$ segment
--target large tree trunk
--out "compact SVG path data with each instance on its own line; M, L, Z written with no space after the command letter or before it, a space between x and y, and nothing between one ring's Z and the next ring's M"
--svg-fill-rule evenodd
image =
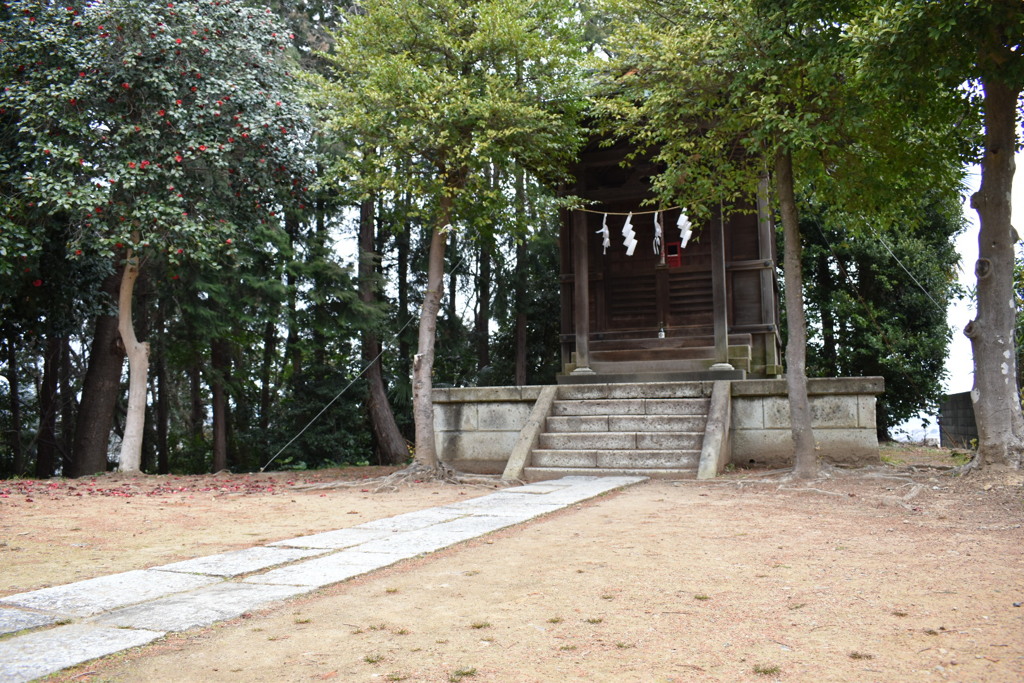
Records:
M123 365L124 351L119 345L118 318L112 315L100 314L96 320L88 367L83 383L81 403L77 421L72 452L73 465L69 476L80 477L106 471L110 438L118 398L120 394L120 379ZM101 291L116 299L122 274L118 269L105 279Z
M139 259L129 248L122 278L118 301L118 328L129 362L129 391L124 434L120 453L119 470L123 472L139 472L140 468L146 409L149 344L138 340L135 333L132 316L132 304L134 287L139 275Z
M806 364L806 323L803 302L803 288L800 234L797 210L794 195L792 161L789 153L780 152L775 159L776 185L784 231L784 285L787 320L786 375L794 453L794 475L798 478L813 478L818 474L818 468L807 391Z
M366 377L368 386L367 407L372 428L379 452L382 464L397 465L404 464L408 458L407 444L398 427L388 399L379 356L382 348L376 335L370 328L363 331L362 348L362 359L367 364ZM377 301L376 269L374 200L370 199L363 202L360 208L359 259L359 295L362 302L371 305Z
M53 476L58 453L56 429L58 401L58 381L61 345L60 338L54 335L48 335L44 352L43 374L39 399L39 424L37 440L37 452L35 476L41 480Z
M439 464L434 435L434 417L432 399L432 374L436 336L437 321L442 295L444 268L444 258L450 223L452 200L445 195L441 200L441 213L430 240L427 285L420 317L418 339L419 347L413 363L413 408L415 428L415 463L425 468L436 469Z
M59 379L60 411L60 434L58 438L58 448L61 458L61 469L63 476L67 476L72 468L71 445L73 440L76 409L77 408L72 379L73 374L71 345L69 336L65 335L61 339L61 349Z
M985 144L980 190L971 198L979 217L979 257L976 268L978 317L965 327L964 333L971 341L974 356L975 380L971 394L979 436L976 465L999 464L1020 469L1024 452L1024 424L1017 381L1014 335L1016 319L1016 308L1013 288L1014 246L1019 237L1011 225L1011 191L1015 169L1016 111L1020 90L995 79L984 82Z

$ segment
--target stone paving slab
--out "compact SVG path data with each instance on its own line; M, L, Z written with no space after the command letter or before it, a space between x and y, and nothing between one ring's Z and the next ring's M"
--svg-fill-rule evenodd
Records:
M369 522L359 526L281 541L263 546L19 594L0 599L0 634L57 624L69 616L92 619L87 622L28 632L0 641L0 681L26 681L117 651L150 642L168 632L209 625L266 605L443 548L552 512L617 488L643 481L645 477L599 477L577 476L527 485L464 501ZM286 562L291 564L252 575L239 582L227 582L224 578L260 571Z
M342 549L388 536L392 531L382 528L366 528L361 526L342 529L274 542L267 545L274 547L286 546L291 547L323 549Z
M500 493L446 505L445 509L465 515L474 513L478 511L498 509L523 509L540 510L539 514L566 506L566 504L549 498L557 494L553 492L548 494L510 494Z
M404 552L396 552L395 546L390 546L387 552L368 553L350 550L292 565L247 578L243 582L255 584L271 584L317 588L340 582L398 562L411 556Z
M401 514L393 517L376 520L362 524L353 528L395 531L410 531L424 528L437 523L448 521L465 515L466 513L455 510L450 506L443 506Z
M154 567L155 570L226 577L231 577L241 575L325 553L326 549L294 548L283 548L260 546Z
M247 612L310 591L305 587L274 585L260 585L245 583L220 583L193 591L169 596L153 601L118 610L96 618L94 623L121 628L137 628L173 632L211 625L217 622L237 617Z
M20 683L50 674L74 665L126 649L146 644L165 634L158 631L99 627L88 624L74 624L31 633L0 642L0 679L6 683Z
M0 635L5 635L27 629L53 624L59 621L59 617L55 615L28 611L14 608L0 607Z
M193 589L216 582L217 578L150 570L136 570L10 596L0 600L0 604L24 607L83 617L171 594Z

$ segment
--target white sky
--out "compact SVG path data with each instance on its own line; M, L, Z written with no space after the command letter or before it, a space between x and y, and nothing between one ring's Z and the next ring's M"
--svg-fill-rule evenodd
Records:
M963 334L963 328L975 317L975 308L972 301L966 298L951 305L946 317L953 330L953 336L949 349L946 366L949 376L945 384L946 393L958 393L971 390L973 386L973 360L970 342ZM968 194L964 204L964 213L970 226L957 240L957 250L961 256L960 281L965 287L974 287L974 267L978 252L978 221L976 212L970 206L970 198ZM1019 232L1024 232L1024 153L1018 153L1016 157L1017 172L1014 179L1012 204L1015 208L1013 221ZM971 174L969 194L975 191L980 181L980 168L975 168Z

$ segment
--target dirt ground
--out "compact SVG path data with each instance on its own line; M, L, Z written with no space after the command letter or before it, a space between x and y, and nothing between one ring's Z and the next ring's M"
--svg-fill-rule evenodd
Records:
M165 638L151 645L89 663L52 677L62 681L893 681L935 680L996 682L1024 680L1024 480L1020 472L992 471L955 479L944 469L953 463L947 451L902 446L883 452L887 465L870 470L840 471L808 484L787 483L778 473L738 471L712 482L648 482L435 554L409 561L230 622ZM129 569L135 569L345 526L492 492L486 487L420 483L378 494L369 479L381 470L349 469L307 473L130 478L107 476L75 481L0 482L0 596ZM345 481L347 486L315 488L317 484Z

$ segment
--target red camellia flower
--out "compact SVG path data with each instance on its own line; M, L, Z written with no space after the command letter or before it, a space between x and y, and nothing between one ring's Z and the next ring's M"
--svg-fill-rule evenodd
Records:
M226 242L227 245L231 245L232 244L232 240L231 239L227 239Z
M179 38L175 40L177 44L181 44L182 43L182 39Z
M74 252L76 256L80 256L83 253L81 249L79 249Z
M183 159L183 158L180 154L175 156L175 160L180 163Z
M128 164L129 168L130 168L134 169L136 166L135 162L129 162Z
M126 89L130 89L131 87L129 83L125 82L126 83L122 83L122 88Z
M200 151L204 151L207 149L205 145L200 145L199 148Z
M182 100L178 99L175 102L177 103L175 104L180 106L182 104Z
M234 138L233 137L229 137L228 140L229 143L233 143L234 142Z
M42 286L43 282L41 279L37 279L33 282L33 286L38 287Z
M144 168L145 168L151 163L147 160L145 160L141 162L141 167Z
M160 109L159 111L158 109L157 115L161 117L165 116L165 112L166 113L164 109Z

